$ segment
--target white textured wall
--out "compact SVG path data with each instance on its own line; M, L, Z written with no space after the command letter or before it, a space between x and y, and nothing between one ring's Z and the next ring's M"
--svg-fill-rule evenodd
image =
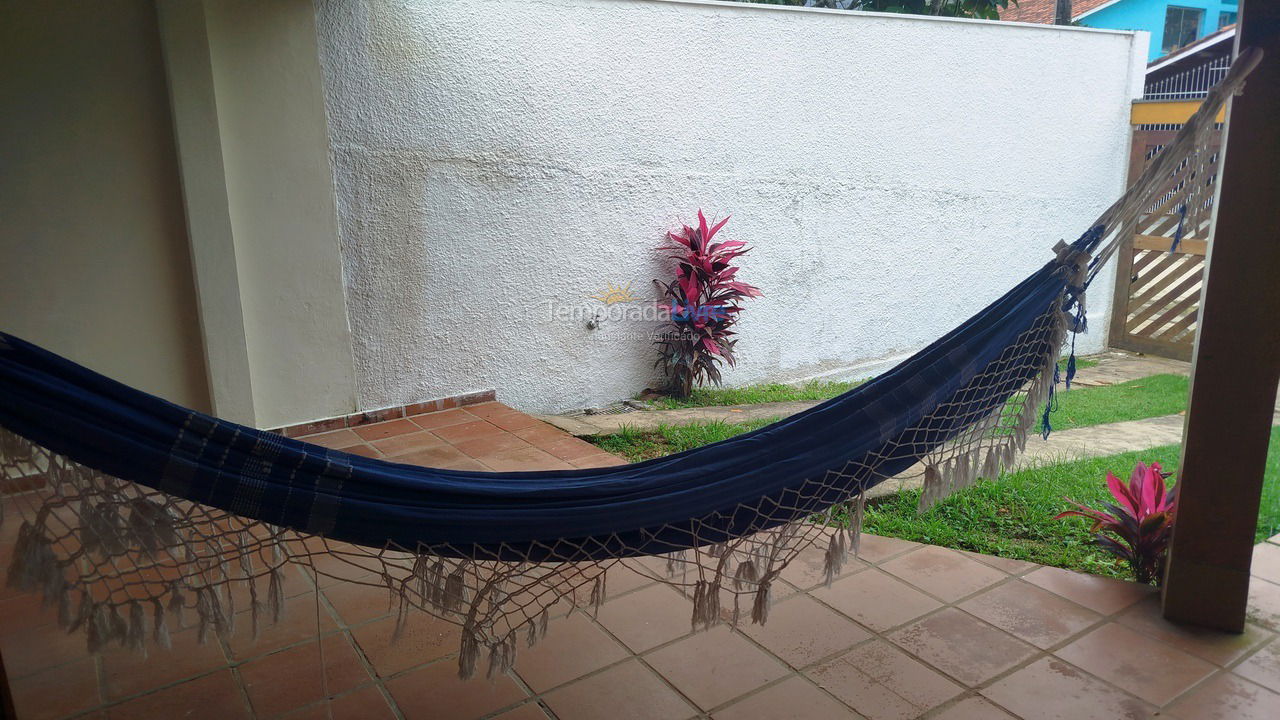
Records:
M825 374L864 375L880 361L920 348L979 309L1050 257L1049 247L1060 238L1073 238L1124 188L1128 104L1146 46L1129 33L744 5L643 0L511 0L408 2L319 0L318 15L360 407L375 408L490 387L515 407L543 411L598 404L630 395L653 382L653 352L637 322L615 321L591 331L583 322L548 319L547 305L582 306L607 283L626 283L650 298L650 280L663 272L655 248L664 229L698 209L734 216L727 230L755 246L741 274L767 296L750 302L740 324L739 367L726 375L733 384ZM1093 327L1104 329L1111 279L1103 276L1091 294Z

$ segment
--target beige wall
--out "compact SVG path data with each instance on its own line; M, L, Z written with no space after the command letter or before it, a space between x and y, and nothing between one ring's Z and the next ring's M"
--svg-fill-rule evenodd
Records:
M42 345L122 381L191 407L208 408L209 402L167 96L153 4L148 0L0 4L0 212L0 328Z
M310 0L204 0L206 32L225 178L225 190L237 269L256 425L272 427L355 412L354 366L343 284L342 267L314 9Z

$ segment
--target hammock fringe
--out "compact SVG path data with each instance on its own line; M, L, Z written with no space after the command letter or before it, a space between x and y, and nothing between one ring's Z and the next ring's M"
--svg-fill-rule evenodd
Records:
M312 559L330 553L325 542L315 551L309 545L320 538L219 512L90 469L5 430L0 430L6 477L43 477L48 502L20 525L8 576L9 586L41 593L46 603L58 606L60 623L70 631L85 627L87 648L93 654L113 645L144 651L148 635L160 647L171 647L171 625L182 630L186 608L196 611L196 639L228 638L236 621L235 585L247 592L248 621L256 638L262 623L277 624L284 615L285 567L302 566L318 579L323 573ZM750 622L767 622L777 574L803 549L822 539L822 580L830 585L859 547L867 498L860 484L818 516L809 516L735 539L666 553L656 568L642 558L587 564L585 568L494 560L442 557L420 543L411 553L389 546L382 552L396 554L397 564L382 556L376 582L388 590L396 611L394 638L402 636L410 613L420 609L463 626L457 663L461 678L475 675L482 652L487 654L486 677L508 671L517 659L517 637L530 647L546 635L552 604L565 603L567 610L598 609L607 597L607 570L618 563L650 579L676 585L692 600L691 625L696 630L743 621L740 595L751 595ZM994 477L1024 445L1038 402L1047 396L1065 330L1063 312L1051 312L1034 375L1020 395L983 413L981 418L937 448L923 467L922 511L982 476ZM68 539L79 543L84 554L105 564L118 557L189 569L151 597L95 600L74 577L59 548ZM531 612L506 619L502 608L514 602L528 602ZM71 512L74 528L59 531L55 520ZM840 482L845 475L828 473L823 482ZM79 607L73 615L71 597L80 591ZM207 546L192 543L193 537L205 538ZM726 591L733 597L731 607L724 605Z

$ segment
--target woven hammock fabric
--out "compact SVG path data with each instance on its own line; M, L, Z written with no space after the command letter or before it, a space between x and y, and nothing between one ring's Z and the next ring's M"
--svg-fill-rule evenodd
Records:
M1257 60L1243 58L1137 184L1074 243L1059 243L1052 260L965 323L883 375L819 406L759 430L676 455L627 466L569 471L486 473L422 468L355 456L213 418L122 385L18 338L0 333L0 469L22 517L8 583L44 595L68 630L86 630L90 651L115 643L141 648L149 636L164 645L171 625L194 611L201 636L230 633L238 610L249 609L252 623L280 618L284 567L298 562L317 574L386 588L402 622L415 610L461 625L460 673L474 674L482 649L488 652L490 674L512 667L518 639L532 643L545 632L552 611L600 605L608 569L619 566L678 586L692 598L694 626L738 621L745 612L757 623L767 618L772 586L782 569L803 550L823 541L829 578L856 546L865 490L892 478L923 477L922 508L981 477L994 478L1011 464L1037 424L1047 433L1061 350L1068 333L1084 331L1084 291L1126 231L1203 190L1206 160L1197 156L1216 110Z
M760 430L713 445L638 464L587 470L502 473L440 470L360 457L209 417L121 385L17 338L0 334L0 424L50 450L110 475L255 520L361 545L426 546L439 554L506 559L571 561L667 553L767 529L823 509L904 470L977 419L989 416L1041 370L1041 362L1023 362L990 383L991 366L1059 300L1068 281L1055 261L963 325L890 372L831 401ZM812 488L830 472L843 474L847 464L873 453L878 455L877 473ZM1038 359L1058 350L1048 332L1025 354ZM760 501L788 508L788 513L756 513L749 508ZM692 518L706 518L695 539L678 527ZM564 537L573 541L572 551L551 546ZM939 405L951 405L951 413L937 414Z

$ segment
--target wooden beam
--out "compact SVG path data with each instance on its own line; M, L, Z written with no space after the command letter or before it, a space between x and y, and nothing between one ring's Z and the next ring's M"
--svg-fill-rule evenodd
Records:
M1276 132L1276 118L1280 117L1280 3L1249 0L1242 5L1236 50L1252 46L1266 53L1228 110L1224 161L1201 301L1199 330L1195 345L1190 399L1179 471L1179 506L1164 583L1163 608L1165 618L1238 633L1244 628L1252 550L1275 397L1280 375L1280 214L1280 132Z
M2 657L0 657L0 720L15 720L17 716L13 701L12 691L7 676Z
M1168 252L1174 239L1166 236L1135 235L1133 245L1135 249L1163 252ZM1208 242L1203 239L1196 239L1188 238L1180 241L1175 254L1187 254L1205 256L1207 252Z

